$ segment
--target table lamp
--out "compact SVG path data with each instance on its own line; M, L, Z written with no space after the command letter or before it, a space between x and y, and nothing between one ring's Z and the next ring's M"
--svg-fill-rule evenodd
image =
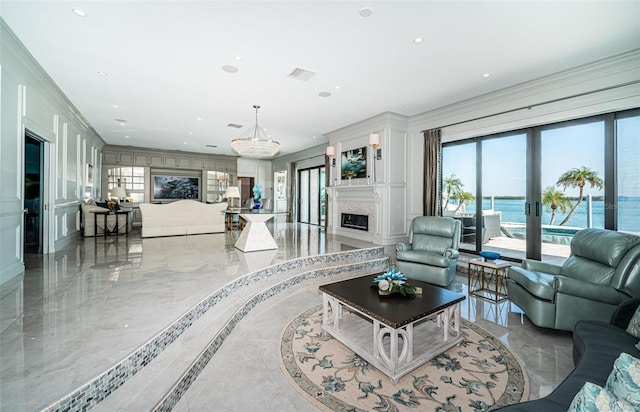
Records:
M229 204L228 208L231 210L234 209L233 200L233 198L240 198L240 195L239 188L234 186L228 186L224 195L225 198L229 199Z
M111 190L111 196L112 198L116 198L118 202L119 202L123 201L121 200L127 197L127 195L125 189L121 187L116 187Z

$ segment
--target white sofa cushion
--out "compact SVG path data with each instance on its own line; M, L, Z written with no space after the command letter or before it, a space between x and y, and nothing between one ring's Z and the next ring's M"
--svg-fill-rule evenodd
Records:
M142 237L150 237L225 232L225 219L224 210L227 209L227 203L222 203L208 204L192 200L182 200L166 204L154 204L146 203L140 204L140 209L142 216Z

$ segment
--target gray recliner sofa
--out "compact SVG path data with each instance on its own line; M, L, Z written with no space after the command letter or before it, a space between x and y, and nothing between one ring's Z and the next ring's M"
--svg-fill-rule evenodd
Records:
M560 266L533 260L524 260L521 267L513 267L509 269L508 291L509 299L523 310L529 319L537 326L568 331L572 331L577 321L585 319L607 321L620 303L632 298L640 296L640 237L619 232L601 229L585 229L578 232L571 241L571 256Z
M623 302L614 312L609 322L583 320L578 322L573 333L573 357L575 368L555 390L546 397L497 409L501 412L566 412L575 396L586 382L591 382L604 387L613 369L614 362L623 351L636 358L640 358L640 351L635 347L639 340L625 331L637 308L640 304L640 297Z
M414 218L411 224L409 235L409 243L397 243L396 248L397 269L411 279L415 279L436 285L446 287L454 280L456 271L456 261L459 255L459 246L461 225L460 221L447 217L422 216Z

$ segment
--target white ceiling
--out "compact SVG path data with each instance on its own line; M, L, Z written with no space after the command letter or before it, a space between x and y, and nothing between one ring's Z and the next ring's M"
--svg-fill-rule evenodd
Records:
M254 104L261 105L258 123L283 145L280 154L287 154L327 142L323 134L387 111L409 116L640 47L640 1L549 1L541 2L499 1L294 1L28 1L0 0L0 15L47 72L107 143L210 153L231 154L230 141L254 124ZM317 73L306 82L287 77L297 67ZM73 7L83 9L89 16L80 17L71 12ZM358 12L364 7L372 9L371 17L362 17ZM239 69L233 74L221 70L227 64ZM243 125L242 130L226 127L230 123ZM418 35L425 39L420 45L413 42ZM331 92L331 97L319 97L320 92ZM124 127L114 119L126 119Z

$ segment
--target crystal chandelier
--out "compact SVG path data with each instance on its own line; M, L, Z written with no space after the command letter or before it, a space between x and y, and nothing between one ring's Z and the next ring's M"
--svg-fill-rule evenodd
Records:
M255 105L253 107L256 111L256 122L253 131L253 136L249 137L251 133L252 129L249 129L238 138L232 140L231 145L232 149L241 156L255 158L266 158L274 156L280 149L280 144L274 140L261 138L261 133L265 133L265 130L258 125L258 110L261 106Z

